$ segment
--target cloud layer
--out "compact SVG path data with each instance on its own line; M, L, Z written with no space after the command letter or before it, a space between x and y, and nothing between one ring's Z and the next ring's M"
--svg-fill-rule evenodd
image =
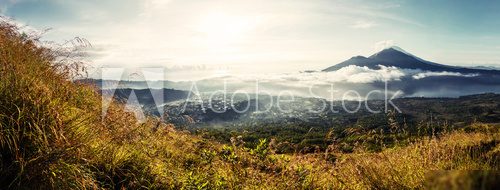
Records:
M240 91L250 93L266 93L274 95L278 95L284 92L292 94L296 96L313 97L318 97L328 99L338 99L343 98L346 92L354 90L364 99L368 94L373 98L384 98L385 82L387 82L388 87L387 92L389 96L396 94L400 96L418 96L424 94L427 96L455 96L487 92L493 92L500 84L500 82L493 84L487 84L483 81L488 81L490 76L484 76L477 74L467 74L452 72L436 72L380 66L380 69L373 69L351 65L332 72L303 72L279 74L261 74L231 75L192 82L185 82L169 83L168 87L185 90L192 90L194 84L200 92L210 92L224 90L231 92ZM373 91L379 91L376 93L369 93Z
M412 78L417 79L422 79L427 77L438 76L450 76L467 77L475 77L480 75L478 74L464 74L456 72L422 72L424 73L419 73L412 76Z
M253 75L234 76L230 75L224 77L225 80L234 81L240 80L241 81L253 81L258 80L264 82L274 82L300 84L318 84L341 83L348 83L363 84L388 81L399 81L406 77L407 78L412 78L416 80L434 76L446 76L469 77L480 76L477 74L464 74L456 72L437 72L425 71L414 69L402 69L395 67L388 67L379 65L380 69L372 69L365 67L350 65L351 66L344 67L336 71L328 72L303 72L297 73L275 74Z

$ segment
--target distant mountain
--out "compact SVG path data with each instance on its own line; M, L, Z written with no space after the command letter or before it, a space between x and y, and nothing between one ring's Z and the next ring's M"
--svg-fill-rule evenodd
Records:
M118 100L127 100L133 91L137 97L140 104L148 105L161 104L179 100L184 100L189 96L189 92L185 91L170 89L138 89L125 88L121 89L101 89L100 92L107 95L113 95L114 98ZM155 97L159 100L163 100L163 102L155 102Z
M398 47L390 47L379 52L369 57L357 56L353 57L350 59L325 69L323 71L327 72L331 71L335 71L347 66L353 65L363 67L367 67L371 69L380 69L380 65L388 67L397 67L403 69L412 69L425 71L442 72L476 73L483 74L487 74L500 75L500 71L493 69L456 67L457 66L450 66L436 63L424 60L407 52L402 49Z

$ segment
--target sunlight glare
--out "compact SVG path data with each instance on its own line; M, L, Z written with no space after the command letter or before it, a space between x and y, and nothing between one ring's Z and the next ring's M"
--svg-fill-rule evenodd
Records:
M255 27L255 22L248 18L242 16L225 14L226 13L211 13L202 17L197 27L197 31L201 33L200 37L202 42L206 43L210 48L219 48L224 47L244 39L250 30Z

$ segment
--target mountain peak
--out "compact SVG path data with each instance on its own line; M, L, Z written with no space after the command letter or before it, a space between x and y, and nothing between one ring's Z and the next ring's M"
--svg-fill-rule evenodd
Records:
M335 71L347 66L351 66L352 65L360 67L366 67L372 69L380 69L380 66L391 67L395 67L403 69L411 69L423 71L430 71L441 72L445 71L449 72L470 73L499 73L500 71L492 70L488 70L483 68L479 69L458 67L454 66L445 65L427 61L411 54L401 48L396 46L392 46L385 49L379 52L368 57L358 56L353 57L350 59L340 63L327 68L322 71Z
M408 52L407 52L403 49L398 46L392 46L385 49L390 49L398 51L403 53L407 53L408 55Z
M379 56L384 56L382 55L386 54L392 55L399 54L403 55L402 54L417 58L413 55L409 53L401 48L397 46L393 46L386 48L382 50L381 51L376 53L369 57L372 58Z
M355 56L350 59L368 59L366 57L358 55L359 56Z
M391 59L394 61L402 61L397 59L405 59L406 62L408 58L409 59L414 59L420 62L433 65L438 65L438 64L425 60L412 54L397 46L391 46L369 57L369 58L378 59Z

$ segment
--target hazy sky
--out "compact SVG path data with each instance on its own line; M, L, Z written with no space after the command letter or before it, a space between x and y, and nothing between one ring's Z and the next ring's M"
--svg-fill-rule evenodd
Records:
M163 66L169 68L167 75L169 79L195 76L234 73L269 73L292 72L304 70L319 70L340 62L356 55L368 56L387 46L396 45L427 60L454 65L500 65L500 1L480 0L476 1L462 0L388 0L384 1L364 0L251 0L247 1L231 0L38 0L0 0L0 13L21 22L40 29L53 28L44 39L62 42L77 36L85 38L92 43L91 58L94 64L116 67L138 67Z

